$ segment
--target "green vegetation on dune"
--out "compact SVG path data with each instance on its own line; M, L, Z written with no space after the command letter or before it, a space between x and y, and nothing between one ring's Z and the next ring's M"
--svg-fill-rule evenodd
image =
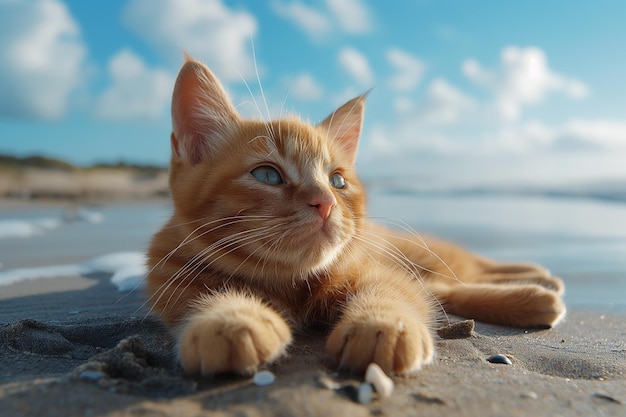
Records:
M64 161L52 158L36 155L25 157L18 157L4 154L0 154L0 168L15 170L19 170L23 169L32 168L49 170L68 171L73 171L77 169L74 165Z
M98 163L84 167L80 167L59 159L38 155L21 157L5 154L0 154L0 169L4 169L19 170L32 168L37 169L63 171L69 172L82 169L93 170L97 169L126 170L141 173L147 176L155 175L166 170L165 166L146 164L130 164L125 162L107 163Z

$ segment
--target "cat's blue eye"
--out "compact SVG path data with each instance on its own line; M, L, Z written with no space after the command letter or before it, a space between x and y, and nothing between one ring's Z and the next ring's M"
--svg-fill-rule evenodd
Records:
M259 181L266 184L271 185L278 185L284 182L281 175L278 170L273 167L269 166L260 166L251 171L251 174Z
M331 186L337 189L341 189L345 188L346 184L346 182L344 178L341 174L337 173L333 173L329 178Z

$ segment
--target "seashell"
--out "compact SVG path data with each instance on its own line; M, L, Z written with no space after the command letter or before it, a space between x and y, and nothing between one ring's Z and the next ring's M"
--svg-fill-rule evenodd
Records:
M512 363L510 359L506 356L501 354L496 354L487 358L487 361L491 363L501 364L512 365Z
M366 372L365 377L366 382L371 383L381 398L389 398L393 391L394 387L394 383L376 363L371 363L368 367Z

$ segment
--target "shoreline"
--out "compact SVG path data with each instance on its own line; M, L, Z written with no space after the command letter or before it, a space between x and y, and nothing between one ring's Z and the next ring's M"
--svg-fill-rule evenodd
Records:
M95 208L107 207L119 205L141 205L158 204L160 203L167 204L172 202L171 198L167 195L133 196L115 195L107 196L103 196L94 197L66 198L26 198L8 197L0 198L0 212L5 210L58 208L62 209L70 207L79 207L81 206Z

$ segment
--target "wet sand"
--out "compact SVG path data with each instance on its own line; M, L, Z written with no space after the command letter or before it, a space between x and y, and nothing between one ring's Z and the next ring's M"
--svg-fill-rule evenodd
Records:
M109 274L93 274L88 276L24 282L0 289L0 416L166 416L179 417L204 415L231 416L425 416L624 416L626 410L626 312L572 309L564 322L554 329L540 331L508 328L477 323L472 337L460 339L436 339L437 355L435 362L414 377L395 378L395 390L391 398L360 404L341 394L321 386L318 381L320 374L342 381L361 377L336 372L323 350L324 334L309 334L298 337L287 357L268 367L276 376L275 383L262 387L255 386L249 378L225 376L207 380L185 377L177 366L173 353L173 341L160 323L148 315L140 293L120 294L111 283ZM486 358L494 354L504 354L512 361L511 365L488 363Z

